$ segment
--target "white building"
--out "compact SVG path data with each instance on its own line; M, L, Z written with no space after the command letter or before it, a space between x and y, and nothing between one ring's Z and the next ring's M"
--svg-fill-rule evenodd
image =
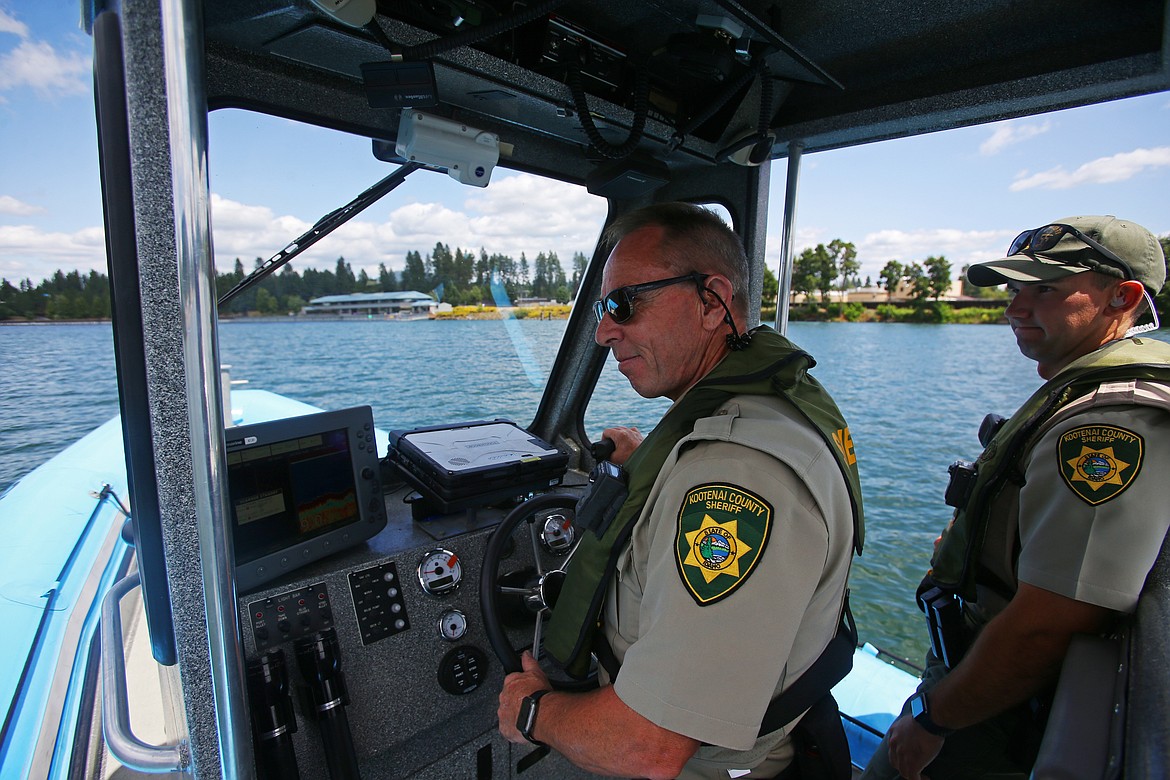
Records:
M312 299L301 313L310 316L329 316L371 318L398 318L402 319L427 317L435 311L437 302L429 295L415 291L360 293L324 296Z

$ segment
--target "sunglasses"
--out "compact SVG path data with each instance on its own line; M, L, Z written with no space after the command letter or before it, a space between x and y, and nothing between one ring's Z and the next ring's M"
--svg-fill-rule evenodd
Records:
M1135 279L1135 275L1128 263L1113 252L1075 227L1065 224L1055 223L1022 232L1014 239L1008 251L1008 256L1022 254L1030 256L1050 250L1066 235L1072 235L1116 265L1124 272L1126 281Z
M701 291L704 281L709 275L695 272L685 275L617 288L600 300L594 302L594 309L599 325L607 313L618 324L624 323L634 316L634 302L637 296L649 291L685 282L693 282Z

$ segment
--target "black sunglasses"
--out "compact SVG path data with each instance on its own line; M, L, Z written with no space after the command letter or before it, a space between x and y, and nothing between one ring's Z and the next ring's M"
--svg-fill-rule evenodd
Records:
M1106 247L1071 225L1056 223L1022 232L1014 239L1008 251L1008 255L1024 254L1031 257L1037 253L1042 253L1051 249L1066 235L1072 235L1113 263L1119 266L1126 280L1135 280L1135 274L1127 262ZM1100 266L1091 269L1101 271Z
M618 325L627 321L634 315L634 302L637 296L646 292L685 282L693 282L699 290L702 290L704 281L709 275L695 272L685 275L617 288L600 300L594 302L594 309L599 325L607 313Z

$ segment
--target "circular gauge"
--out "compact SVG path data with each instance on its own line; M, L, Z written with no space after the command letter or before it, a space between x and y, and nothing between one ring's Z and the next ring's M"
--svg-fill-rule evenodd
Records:
M439 620L438 627L440 636L447 641L456 641L460 639L465 635L467 628L467 619L463 612L456 609L452 609L445 612Z
M555 555L564 555L570 550L575 539L575 532L571 518L564 514L554 513L545 518L540 533L540 540L543 546L551 553Z
M443 549L436 549L426 554L418 567L418 579L424 591L431 595L440 596L457 589L462 579L462 567L457 555L450 551Z

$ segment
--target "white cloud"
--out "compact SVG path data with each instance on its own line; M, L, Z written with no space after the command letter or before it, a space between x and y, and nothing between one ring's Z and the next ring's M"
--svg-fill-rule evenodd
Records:
M891 229L866 234L856 246L862 264L861 277L869 275L875 278L887 261L896 260L904 265L924 262L928 256L943 256L949 261L955 275L964 265L1003 257L1003 250L1015 234L1011 231L983 230L963 230L946 228L906 230Z
M0 8L0 33L8 33L16 35L23 39L29 36L28 26Z
M997 154L1007 147L1024 142L1030 139L1047 132L1051 127L1051 122L1045 121L1041 123L1014 122L999 124L990 137L980 145L979 150L982 155L988 156Z
M58 53L49 43L26 40L22 40L15 48L0 54L0 93L22 87L32 88L44 97L63 95L85 94L90 88L91 60L89 56L78 53Z
M334 231L291 262L297 268L333 269L338 257L344 257L354 270L375 273L380 262L401 271L407 250L429 254L437 242L478 253L480 248L518 258L523 251L531 260L541 251L556 251L567 273L574 252L591 253L606 212L605 202L589 195L581 188L554 182L501 177L493 189L467 198L461 210L430 202L411 202L379 215L375 207ZM275 214L271 208L237 202L212 193L211 200L213 235L217 271L230 272L237 257L250 272L256 258L267 259L309 230L312 224L295 216ZM105 269L103 229L89 228L72 233L46 232L28 225L0 227L0 274L9 279L29 277L38 282L58 269L86 268ZM0 198L0 210L11 204L24 205L12 197Z
M11 196L5 195L0 195L0 214L9 214L19 216L26 216L44 212L45 208L25 203Z
M583 188L533 177L518 177L501 178L496 188L468 198L465 204L469 211L477 212L467 227L481 238L475 246L483 245L491 252L497 251L518 257L522 250L531 258L541 251L556 251L564 266L571 258L572 252L579 251L589 254L597 240L606 212L605 201L589 194Z
M101 227L84 228L71 233L55 232L46 232L29 225L7 226L0 225L0 276L13 282L20 279L29 278L35 283L50 276L57 270L98 270L104 272L106 268L104 232Z
M412 202L379 215L375 206L335 231L292 262L296 268L333 269L338 257L344 257L356 272L362 268L373 274L380 262L395 270L402 270L406 251L419 251L425 258L439 241L454 249L506 254L518 259L522 252L531 259L542 251L556 251L567 273L573 252L591 252L606 212L604 201L588 195L582 188L528 177L501 177L489 188L466 198L461 211L437 202ZM250 271L257 256L266 259L310 228L310 223L288 216L277 216L267 207L243 204L212 194L212 214L218 271L229 271L238 257Z
M1128 180L1150 169L1170 165L1170 146L1144 148L1096 159L1081 166L1070 173L1061 166L1031 175L1026 171L1020 173L1010 187L1010 191L1020 191L1034 188L1055 189L1068 189L1086 184L1115 183Z

